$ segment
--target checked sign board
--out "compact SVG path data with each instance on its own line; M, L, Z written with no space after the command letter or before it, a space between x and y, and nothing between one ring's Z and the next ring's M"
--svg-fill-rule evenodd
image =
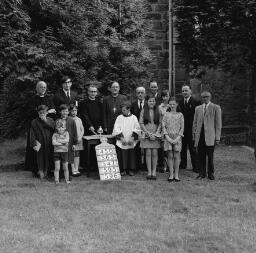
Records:
M100 178L100 180L120 180L121 178L118 162L116 152L115 146L111 144L104 142L95 147L97 160Z

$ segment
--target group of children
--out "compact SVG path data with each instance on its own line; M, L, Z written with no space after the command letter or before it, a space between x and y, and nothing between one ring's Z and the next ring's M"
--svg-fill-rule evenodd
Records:
M140 141L140 148L145 149L147 170L148 171L147 180L156 180L156 171L158 156L158 149L163 147L165 154L165 158L169 167L170 175L168 179L169 182L176 181L174 182L179 182L179 169L181 146L181 139L183 135L184 127L184 119L182 113L176 112L177 103L175 98L169 98L169 94L167 94L168 98L167 99L168 102L164 111L159 110L161 109L156 104L156 99L154 95L148 95L146 98L146 103L140 114L140 119L138 120L130 111L131 106L129 102L122 104L122 114L117 117L114 127L113 134L117 140L117 152L119 161L119 165L121 168L121 175L126 175L124 174L132 175L135 167L135 153L134 149L139 139Z
M119 164L122 177L126 174L131 176L134 174L136 157L134 149L138 141L140 141L140 147L145 150L146 163L148 172L147 180L156 180L156 171L158 156L158 149L163 147L165 154L165 158L168 164L170 174L168 181L180 181L178 173L179 168L181 145L181 139L183 135L184 121L182 113L176 112L177 103L175 98L168 99L165 108L156 107L156 98L152 94L146 97L146 102L138 120L136 116L131 114L131 106L130 102L126 101L121 105L122 114L117 117L114 125L113 134L116 138L116 145ZM59 174L61 166L63 167L65 182L70 184L68 164L72 165L71 166L73 176L79 176L80 151L83 150L83 142L84 128L81 120L77 115L77 107L74 105L69 106L64 104L59 107L60 118L55 121L47 116L47 106L41 105L37 107L38 118L34 119L31 124L30 138L32 147L36 152L39 177L43 179L46 175L49 168L51 156L53 153L54 167L54 175L55 183L59 184Z
M50 166L51 159L53 158L54 162L54 175L55 183L59 184L59 172L62 165L65 181L68 185L70 182L68 164L71 164L72 174L74 176L79 176L80 151L83 150L83 142L82 138L84 134L84 128L81 119L77 115L77 107L74 105L69 106L64 104L59 107L60 114L60 118L55 121L51 118L47 116L48 107L44 105L38 106L37 110L38 114L38 118L34 119L31 124L30 135L30 141L32 148L36 151L38 171L39 177L42 179L46 177Z

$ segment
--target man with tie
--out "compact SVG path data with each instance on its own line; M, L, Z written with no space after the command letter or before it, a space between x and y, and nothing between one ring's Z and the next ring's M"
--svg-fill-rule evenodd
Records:
M131 113L137 117L137 118L139 122L141 110L143 109L145 103L145 99L146 91L144 87L141 86L136 88L136 95L137 99L132 103L131 108ZM144 157L142 153L142 151L140 147L140 143L138 142L135 147L136 164L136 168L137 170L142 169L144 162Z
M222 124L221 114L221 110L220 106L215 104L211 102L211 95L209 91L205 91L201 93L201 96L203 104L196 107L195 112L193 123L193 137L195 148L197 149L199 169L199 174L198 179L206 178L206 157L208 157L208 177L211 181L215 179L214 174L214 169L213 156L214 152L215 144L218 145L220 141Z
M199 172L196 165L196 154L192 137L192 129L195 110L196 106L200 105L200 102L193 98L191 89L189 85L185 83L182 87L182 94L183 98L180 102L178 106L177 111L181 112L183 114L184 118L184 136L182 140L181 162L179 168L182 169L186 169L187 165L187 149L189 149L191 159L192 169L193 171L197 173Z
M145 100L146 91L144 87L137 87L136 90L136 95L137 99L132 103L131 109L131 113L135 115L139 121L140 115L140 113L144 106Z
M67 104L69 107L70 104L74 104L77 106L78 106L77 101L77 93L73 91L71 91L72 83L71 78L67 76L63 76L61 79L61 84L62 88L54 95L53 100L55 107L58 109L60 105L65 104Z

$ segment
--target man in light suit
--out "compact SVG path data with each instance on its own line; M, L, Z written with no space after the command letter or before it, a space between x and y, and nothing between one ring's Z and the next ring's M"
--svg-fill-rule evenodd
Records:
M221 134L222 123L221 114L221 110L220 106L215 104L211 102L211 95L209 91L205 91L201 93L201 95L203 104L196 107L195 112L193 123L193 138L195 147L197 151L199 168L199 174L198 179L206 178L206 155L208 158L208 177L211 181L215 179L214 174L214 168L213 157L215 144L219 145Z

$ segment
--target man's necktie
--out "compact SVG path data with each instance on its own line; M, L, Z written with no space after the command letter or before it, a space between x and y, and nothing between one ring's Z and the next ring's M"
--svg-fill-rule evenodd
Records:
M138 109L142 110L142 101L140 101L140 108Z
M70 91L67 91L67 97L70 102Z
M187 107L188 103L186 99L185 98L185 102L183 103L185 103L185 107Z
M204 117L206 113L206 104L204 104Z

